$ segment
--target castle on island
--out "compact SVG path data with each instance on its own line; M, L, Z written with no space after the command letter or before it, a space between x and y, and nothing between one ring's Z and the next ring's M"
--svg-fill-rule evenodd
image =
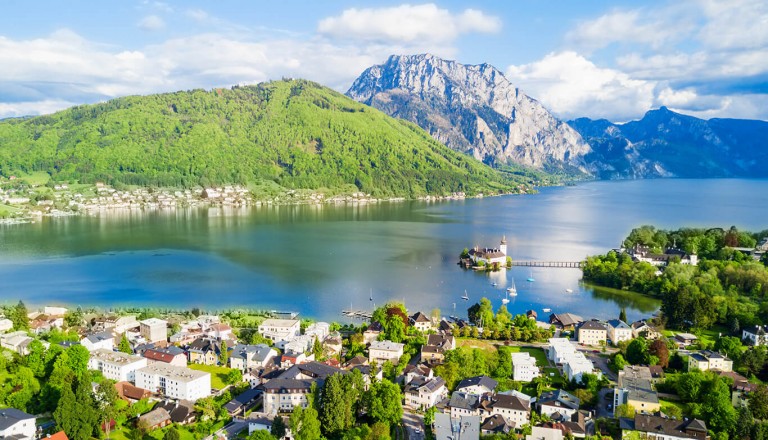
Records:
M498 248L480 248L476 245L473 249L469 250L469 257L476 266L481 261L489 266L497 263L500 265L506 265L507 261L507 244L506 237L503 236Z

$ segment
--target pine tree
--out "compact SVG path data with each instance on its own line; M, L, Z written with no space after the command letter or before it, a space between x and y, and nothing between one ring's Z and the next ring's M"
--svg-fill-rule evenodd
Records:
M222 366L227 366L229 357L228 348L225 341L222 340L220 346L220 352L219 359Z
M273 436L278 439L282 439L286 434L286 425L284 419L279 415L274 418L270 432Z
M619 320L620 320L626 323L627 321L627 317L625 308L622 307L620 311Z
M133 351L125 333L124 333L120 341L118 348L119 351L125 353L129 354L133 354Z
M29 330L29 324L28 313L27 309L25 305L21 300L15 307L11 319L15 330L20 330L25 331Z
M291 423L290 424L296 440L318 440L322 438L320 428L320 424L317 411L312 406L305 409L300 406L294 407L294 409L290 419Z
M322 345L317 337L315 337L313 344L313 346L312 351L317 361L321 358L323 353L323 349Z
M349 403L346 398L342 383L342 376L339 374L334 374L326 379L322 391L320 399L320 411L319 418L324 434L329 437L335 437L348 427L345 423L348 419L346 412L351 410Z

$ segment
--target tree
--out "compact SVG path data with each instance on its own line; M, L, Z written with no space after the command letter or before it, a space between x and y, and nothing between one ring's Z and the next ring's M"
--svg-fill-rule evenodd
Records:
M648 351L650 355L655 356L658 360L657 364L663 368L667 368L669 364L669 350L667 345L665 341L661 339L654 339L650 344Z
M312 352L317 360L318 360L322 357L323 353L323 347L317 336L314 339L313 345Z
M425 411L424 418L424 425L427 427L431 427L433 424L435 419L436 411L437 410L435 406L431 406Z
M620 311L619 318L621 321L626 323L627 321L626 309L623 306Z
M286 425L284 419L279 415L274 418L272 426L270 431L273 436L278 439L282 439L286 434Z
M739 359L742 352L742 344L740 339L736 337L726 336L721 337L715 342L714 349L719 352L724 354L734 360L738 362Z
M392 424L398 423L402 417L403 409L401 403L401 399L400 388L395 384L385 379L373 383L366 392L365 403L369 416L376 421L385 422Z
M133 349L132 349L127 337L125 333L124 333L121 338L118 348L119 351L128 354L133 354Z
M625 359L621 354L622 353L617 353L614 357L610 365L612 370L617 373L622 370L623 370L627 363Z
M79 378L83 377L87 370L90 353L83 345L75 345L70 347L65 351L66 355L67 365L72 372Z
M74 310L69 310L65 313L64 320L67 327L75 327L83 325L83 313L80 307Z
M346 394L343 387L341 374L335 374L327 378L323 386L320 401L319 419L325 436L338 436L344 430L350 428L347 423L351 418L347 413L351 411L351 406L346 401Z
M300 406L296 406L293 411L290 418L292 431L296 440L318 440L322 438L317 411L312 406L305 409Z
M749 394L748 406L753 416L759 419L764 419L768 418L768 386L760 383L753 392Z
M166 431L163 437L163 440L180 440L181 437L179 431L174 427L172 427Z
M275 440L275 436L270 433L269 431L261 429L254 431L253 433L248 436L248 440Z
M634 417L635 413L635 409L632 405L626 404L620 404L615 409L615 414L617 418L630 418Z
M15 307L11 316L11 320L13 324L13 328L16 330L27 331L29 330L29 322L27 309L25 305L21 300Z
M115 405L119 398L114 381L105 379L98 384L98 387L95 397L95 402L98 408L99 420L106 423L105 424L106 429L105 432L108 439L110 434L111 421L117 417L117 409ZM178 432L176 432L177 438L174 440L179 440L178 436Z
M222 366L227 366L228 364L229 355L228 348L226 342L222 340L220 344L220 348L219 361Z
M648 364L649 359L649 355L648 351L647 342L644 338L637 338L629 342L631 343L627 346L626 355L626 359L629 363L633 365Z

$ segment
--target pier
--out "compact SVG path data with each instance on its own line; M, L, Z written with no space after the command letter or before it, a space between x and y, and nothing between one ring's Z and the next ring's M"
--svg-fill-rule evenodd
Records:
M560 268L581 268L583 261L518 261L512 260L512 266L533 267Z
M359 319L368 320L372 319L372 312L365 311L359 310L342 310L342 314L347 317L351 318L355 318Z

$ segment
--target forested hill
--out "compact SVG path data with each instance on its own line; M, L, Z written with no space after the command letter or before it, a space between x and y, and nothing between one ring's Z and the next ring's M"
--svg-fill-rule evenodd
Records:
M517 191L524 177L494 170L437 142L414 124L395 119L322 86L302 79L264 83L254 86L119 98L102 104L75 107L51 115L0 122L0 174L7 176L14 172L47 171L56 180L103 181L114 184L182 186L273 181L286 188L325 189L332 191L358 190L380 197L392 196L413 197L464 192L468 194Z

